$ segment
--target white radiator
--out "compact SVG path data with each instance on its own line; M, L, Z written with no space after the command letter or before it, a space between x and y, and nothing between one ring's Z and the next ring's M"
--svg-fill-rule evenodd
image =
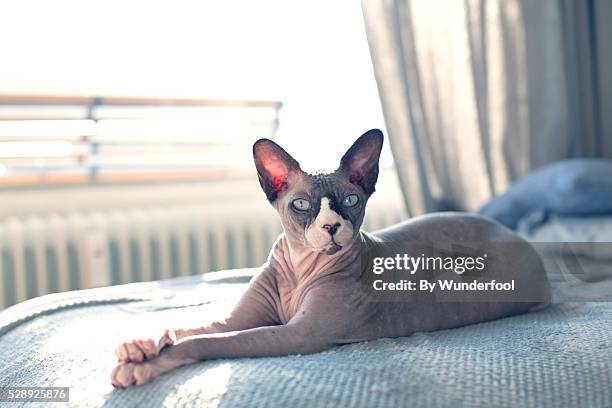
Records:
M11 218L0 223L0 309L39 295L70 290L190 275L216 270L257 266L265 262L271 246L281 230L276 213L271 208L227 207L189 207L157 209L141 209L63 216L35 217L24 219ZM398 222L405 217L402 208L369 208L364 229L372 231Z

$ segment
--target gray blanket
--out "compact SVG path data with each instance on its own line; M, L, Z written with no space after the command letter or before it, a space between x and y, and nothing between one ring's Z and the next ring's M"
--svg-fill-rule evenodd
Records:
M252 270L213 273L200 276L51 295L26 302L0 313L0 386L70 386L70 406L146 407L165 406L274 407L552 407L612 407L612 302L565 302L534 313L457 329L343 346L318 354L277 358L241 359L208 361L185 367L163 376L144 386L121 390L110 386L109 374L116 361L112 352L119 340L158 334L163 328L199 324L226 311L245 288ZM577 299L586 298L595 286L557 279L556 289ZM598 282L597 292L612 290L610 282Z

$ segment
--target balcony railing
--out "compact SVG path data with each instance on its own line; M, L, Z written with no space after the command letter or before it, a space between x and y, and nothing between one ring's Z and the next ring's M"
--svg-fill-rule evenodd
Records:
M203 179L230 174L239 174L253 165L249 146L256 139L262 137L275 138L282 102L270 101L139 98L125 97L19 96L0 95L0 186L40 186L64 184L173 181Z

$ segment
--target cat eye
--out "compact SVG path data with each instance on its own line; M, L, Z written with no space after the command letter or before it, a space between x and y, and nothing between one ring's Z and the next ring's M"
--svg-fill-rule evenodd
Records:
M311 206L310 202L304 199L295 199L297 200L293 200L292 204L294 208L300 211L305 211L310 210Z
M359 202L359 198L357 195L353 194L352 194L345 197L342 203L344 207L351 207L355 205Z

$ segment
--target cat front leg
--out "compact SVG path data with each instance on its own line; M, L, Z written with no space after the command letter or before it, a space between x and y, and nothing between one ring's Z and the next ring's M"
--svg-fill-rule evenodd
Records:
M256 327L275 325L280 323L276 307L276 291L275 282L272 269L264 268L261 273L254 277L247 290L240 299L231 313L226 319L216 321L206 325L194 328L181 328L165 330L158 339L145 338L122 342L115 348L115 354L119 362L130 363L128 362L140 363L157 357L162 349L184 338L197 335L219 333L244 330Z
M141 363L129 363L121 362L113 371L110 382L117 387L125 387L144 384L154 378L175 368L200 361L221 358L258 357L267 357L314 353L327 349L346 336L350 322L347 314L351 309L337 305L337 299L326 293L322 296L313 295L314 290L306 299L293 318L285 325L266 326L231 332L198 335L186 337L163 349L157 358Z
M117 387L127 387L133 385L141 385L162 374L184 365L204 360L220 358L280 356L318 352L330 347L334 343L334 339L328 336L310 332L303 326L296 325L283 325L262 327L235 332L191 336L180 340L165 349L154 359L140 363L120 363L113 371L110 382Z

